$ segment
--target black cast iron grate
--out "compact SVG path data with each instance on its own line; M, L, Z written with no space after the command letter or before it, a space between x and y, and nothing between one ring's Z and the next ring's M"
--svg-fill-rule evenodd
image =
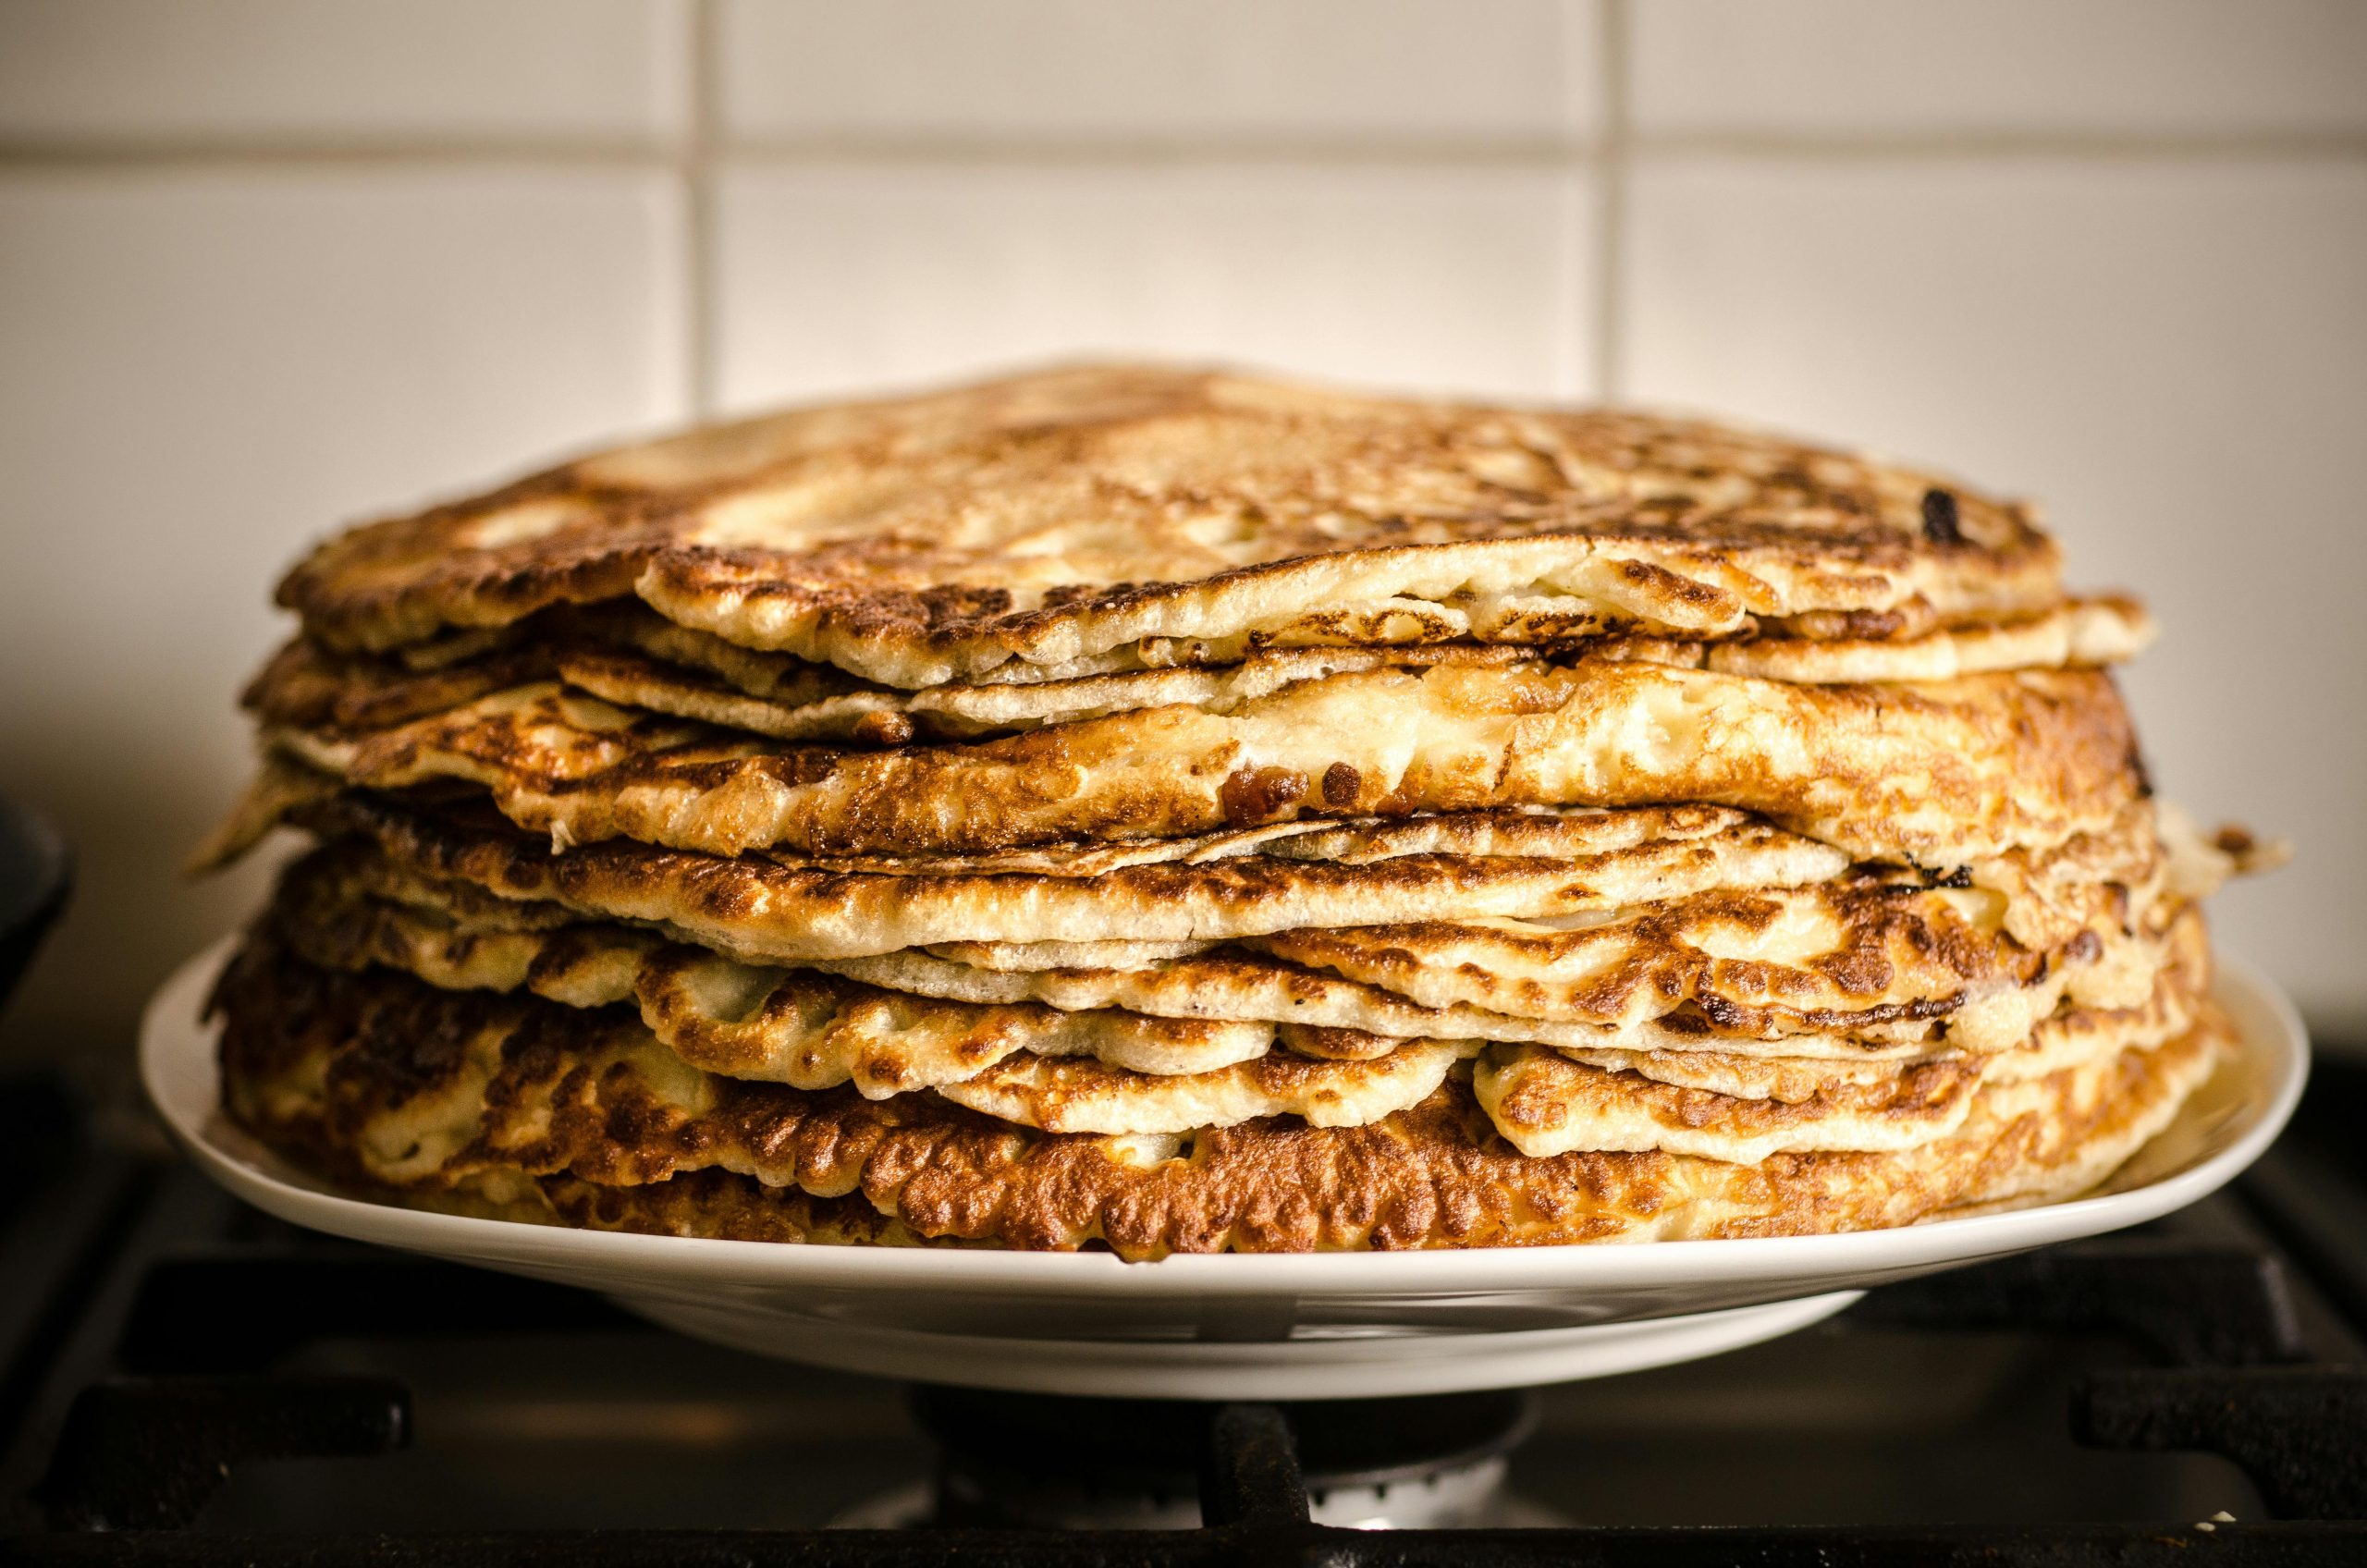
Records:
M14 1337L0 1390L0 1438L12 1441L0 1563L125 1561L164 1563L671 1564L1809 1564L2367 1563L2367 1371L2311 1360L2282 1261L2260 1246L2158 1237L2110 1238L1879 1291L1842 1321L1866 1329L1938 1333L1994 1329L2104 1334L2143 1348L2160 1364L2092 1372L2071 1391L2070 1428L2081 1443L2121 1451L2197 1450L2225 1455L2251 1479L2273 1518L2223 1523L1740 1528L1689 1526L1352 1531L1313 1523L1302 1448L1318 1471L1478 1451L1517 1436L1519 1395L1368 1403L1312 1412L1270 1403L1167 1408L1162 1421L1189 1438L1204 1525L1198 1529L1046 1532L969 1526L901 1530L567 1530L334 1535L206 1530L200 1517L224 1481L258 1462L389 1453L411 1439L411 1394L399 1380L274 1371L323 1336L538 1335L639 1327L595 1297L486 1273L348 1247L316 1251L221 1244L121 1257L164 1179L137 1161L51 1142L32 1170L0 1170L20 1200L6 1244L14 1249L39 1211L42 1244L0 1255L37 1307L0 1322ZM922 1419L950 1448L1021 1417L994 1396L947 1390L920 1395ZM1036 1401L1024 1419L1080 1438L1055 1464L1110 1448L1085 1415Z

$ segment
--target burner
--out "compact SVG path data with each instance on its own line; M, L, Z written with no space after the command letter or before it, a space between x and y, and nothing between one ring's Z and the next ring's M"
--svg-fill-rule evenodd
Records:
M1182 1529L1201 1523L1200 1491L1216 1406L1175 1402L1094 1400L924 1386L911 1396L913 1414L939 1448L934 1484L883 1495L840 1515L837 1525L869 1526L975 1525L1043 1529ZM1550 1511L1515 1497L1504 1488L1508 1454L1536 1425L1538 1399L1533 1390L1362 1401L1304 1403L1282 1407L1294 1437L1315 1523L1357 1528L1539 1525L1563 1522Z
M896 1387L852 1374L759 1362L659 1332L588 1294L303 1235L245 1210L194 1172L104 1146L57 1084L1 1081L0 1303L0 1563L80 1563L132 1554L151 1563L280 1568L513 1562L662 1568L687 1562L841 1568L969 1562L1093 1568L1267 1561L1392 1567L1584 1561L1599 1564L1980 1562L2000 1568L2367 1562L2367 1312L2357 1135L2367 1076L2328 1060L2292 1133L2244 1183L2141 1233L2082 1243L1883 1289L1812 1333L1711 1362L1540 1390L1282 1405L1110 1402Z

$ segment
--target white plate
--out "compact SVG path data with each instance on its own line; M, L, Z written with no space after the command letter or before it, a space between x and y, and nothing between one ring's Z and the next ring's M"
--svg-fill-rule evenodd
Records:
M1877 1231L1803 1237L1417 1253L1189 1256L1130 1265L1110 1256L811 1246L607 1233L425 1213L341 1196L282 1161L220 1115L214 1032L198 1014L223 949L187 962L151 1001L142 1028L141 1072L155 1107L201 1168L237 1195L276 1217L336 1234L598 1290L636 1312L688 1333L760 1354L901 1378L1012 1390L1132 1397L1311 1399L1437 1392L1589 1378L1700 1357L1788 1332L1842 1309L1868 1286L2147 1221L2207 1195L2257 1158L2287 1121L2307 1074L2307 1039L2283 995L2249 967L2222 959L2218 995L2241 1029L2242 1053L2098 1194L2036 1208Z

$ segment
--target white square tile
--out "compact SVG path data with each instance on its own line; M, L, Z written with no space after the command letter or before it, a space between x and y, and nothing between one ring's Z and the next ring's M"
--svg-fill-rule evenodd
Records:
M866 166L739 171L722 188L717 358L724 399L733 406L1070 355L1143 352L1196 360L1231 360L1387 386L1545 395L1580 392L1588 362L1591 213L1574 177L1548 171L1453 166L1426 171L1328 166L1152 165L1139 167Z
M1940 132L1965 130L2204 133L2256 130L2355 131L2367 127L2367 6L2349 0L1633 0L1631 21L1634 121L1643 131Z
M672 133L685 121L690 29L685 0L0 0L0 137L43 141L326 140L452 141L477 136L559 141L649 141Z
M1849 164L1702 160L1649 166L1631 190L1629 390L1640 399L1708 407L1915 456L2047 504L2077 583L2128 585L2153 603L2165 634L2127 677L2159 783L2205 818L2234 817L2301 844L2294 866L2224 894L2215 908L2228 945L2263 961L2321 1012L2367 1023L2367 619L2357 601L2367 561L2357 472L2367 432L2367 168L2352 161L2053 162Z
M1406 139L1553 138L1591 131L1601 103L1597 0L1496 0L1479 6L1451 0L1204 0L1186 6L1147 0L880 0L859 6L823 0L722 0L721 31L725 118L732 133L754 138L991 134L1008 137L1251 137L1261 134Z
M681 416L676 202L662 182L619 175L9 176L0 185L0 789L54 813L79 848L80 882L67 925L5 1021L16 1037L91 1050L126 1035L145 991L177 959L252 906L255 876L187 888L175 867L242 782L250 762L236 692L286 626L268 602L276 577L311 541L347 521L496 480L585 442Z

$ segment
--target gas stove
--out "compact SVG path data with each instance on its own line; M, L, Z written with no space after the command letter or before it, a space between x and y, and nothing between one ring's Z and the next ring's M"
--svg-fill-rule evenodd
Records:
M250 1211L171 1158L111 1146L55 1083L15 1083L0 1098L0 1562L213 1563L1382 1563L2367 1562L2367 1171L2351 1132L2367 1110L2367 1069L2324 1064L2291 1134L2238 1188L2147 1230L1885 1288L1823 1327L1715 1359L1614 1379L1497 1393L1297 1405L1070 1400L914 1387L740 1356L651 1329L595 1296L315 1237Z

